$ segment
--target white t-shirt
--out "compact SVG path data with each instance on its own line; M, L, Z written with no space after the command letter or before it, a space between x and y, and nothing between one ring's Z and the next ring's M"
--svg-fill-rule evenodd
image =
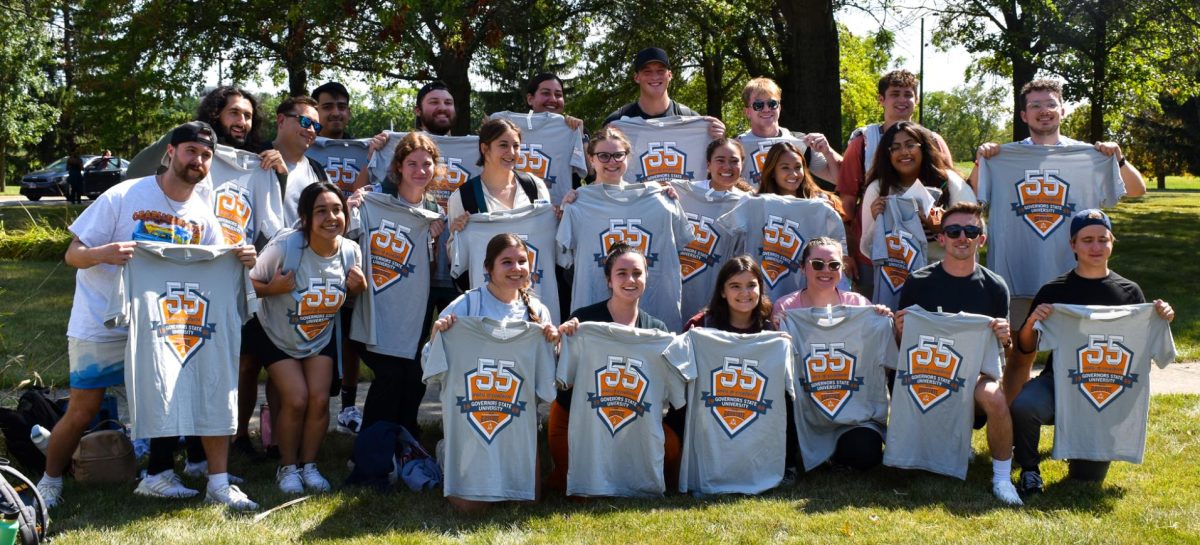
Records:
M481 183L486 204L488 211L499 211L516 209L532 204L516 177L511 180L514 185L514 198L512 208L493 196L486 184ZM452 192L447 202L448 218L452 221L465 213L462 203L462 197L461 192L470 185L464 184ZM550 203L550 196L543 180L531 174L537 191L537 201Z
M284 218L284 227L295 227L299 219L298 212L298 206L301 193L308 186L319 181L318 177L307 158L302 158L301 162L294 164L286 164L289 172L285 189L283 210Z

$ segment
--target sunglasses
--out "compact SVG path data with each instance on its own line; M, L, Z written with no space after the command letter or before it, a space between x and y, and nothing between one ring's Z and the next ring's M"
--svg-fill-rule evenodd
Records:
M605 152L599 152L592 155L602 163L608 163L614 160L618 162L624 161L628 154L627 152L615 152L611 153Z
M981 227L971 225L967 226L953 225L943 226L941 233L948 238L953 239L959 238L960 234L965 234L967 239L973 240L979 237L983 232Z
M810 259L808 262L814 271L824 271L827 266L829 270L835 272L840 270L843 262L835 260L825 261L817 259Z
M320 132L322 127L320 123L306 116L293 113L286 113L282 116L292 118L296 118L301 128L306 129L312 129L316 132Z
M771 99L772 100L763 101L759 100L757 101L753 101L751 105L754 111L762 111L764 107L770 110L777 110L781 103L777 100Z

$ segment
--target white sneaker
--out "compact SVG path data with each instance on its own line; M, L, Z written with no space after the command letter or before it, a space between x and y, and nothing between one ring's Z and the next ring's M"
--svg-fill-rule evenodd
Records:
M234 510L256 510L260 507L235 485L227 485L217 490L209 488L206 493L205 500L206 503L217 503L222 504Z
M315 464L306 464L300 472L300 475L305 489L316 492L327 492L331 490L331 485L321 474L318 470Z
M1023 502L1013 484L1009 479L993 481L993 495L1005 504L1016 506L1022 506Z
M280 490L286 494L302 494L304 491L304 484L302 481L300 471L293 465L281 466L277 471L277 483Z
M337 422L338 430L347 433L358 433L361 427L362 421L362 411L356 406L349 406L343 408L339 413L337 417Z
M62 501L61 494L63 489L63 485L61 479L56 483L47 482L44 478L37 483L36 487L39 493L42 497L46 505L47 509L56 507Z
M205 478L209 475L207 460L195 463L185 461L185 467L183 471L184 475L191 478ZM242 484L245 480L232 474L227 474L230 484Z
M185 487L179 476L175 474L173 470L168 470L156 475L148 476L140 481L134 492L138 495L161 498L189 498L198 495L199 491Z

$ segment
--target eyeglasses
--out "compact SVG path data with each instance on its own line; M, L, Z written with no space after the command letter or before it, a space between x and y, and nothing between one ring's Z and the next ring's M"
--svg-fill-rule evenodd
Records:
M306 129L312 128L316 133L321 131L322 125L318 122L313 120L307 116L293 113L284 113L283 116L290 118L296 118L301 128Z
M977 238L983 233L983 229L980 227L972 225L965 226L957 225L949 225L943 227L941 232L948 238L953 239L959 238L960 234L965 234L967 239L973 240Z
M624 161L628 154L627 152L615 152L611 153L605 152L597 152L592 155L602 163L608 163L614 160L618 162Z
M918 141L910 141L909 142L898 144L894 144L889 147L889 152L893 154L898 153L903 150L911 152L921 148L922 146Z
M751 106L754 111L762 111L764 107L770 110L777 110L780 105L780 101L772 99L765 101L758 100L752 102Z
M840 270L842 266L842 262L835 260L825 261L817 259L810 259L808 262L814 271L824 271L827 266L829 270L835 272Z

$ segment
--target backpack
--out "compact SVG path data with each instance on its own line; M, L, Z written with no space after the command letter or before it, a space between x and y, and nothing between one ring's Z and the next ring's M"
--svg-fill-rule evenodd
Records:
M43 542L47 536L49 519L47 505L34 484L20 472L8 465L7 460L0 460L0 513L6 520L15 515L18 523L17 537L22 545L33 545ZM9 481L16 481L15 486Z
M460 190L463 209L470 214L488 212L481 176L477 176L468 180ZM532 175L519 171L515 173L519 185L531 203L536 202L538 198L537 186Z
M3 433L9 455L23 468L31 474L39 475L44 472L46 459L44 455L34 444L30 436L31 427L38 424L50 431L64 414L64 410L46 396L48 390L30 389L22 394L15 409L0 409L0 429Z

